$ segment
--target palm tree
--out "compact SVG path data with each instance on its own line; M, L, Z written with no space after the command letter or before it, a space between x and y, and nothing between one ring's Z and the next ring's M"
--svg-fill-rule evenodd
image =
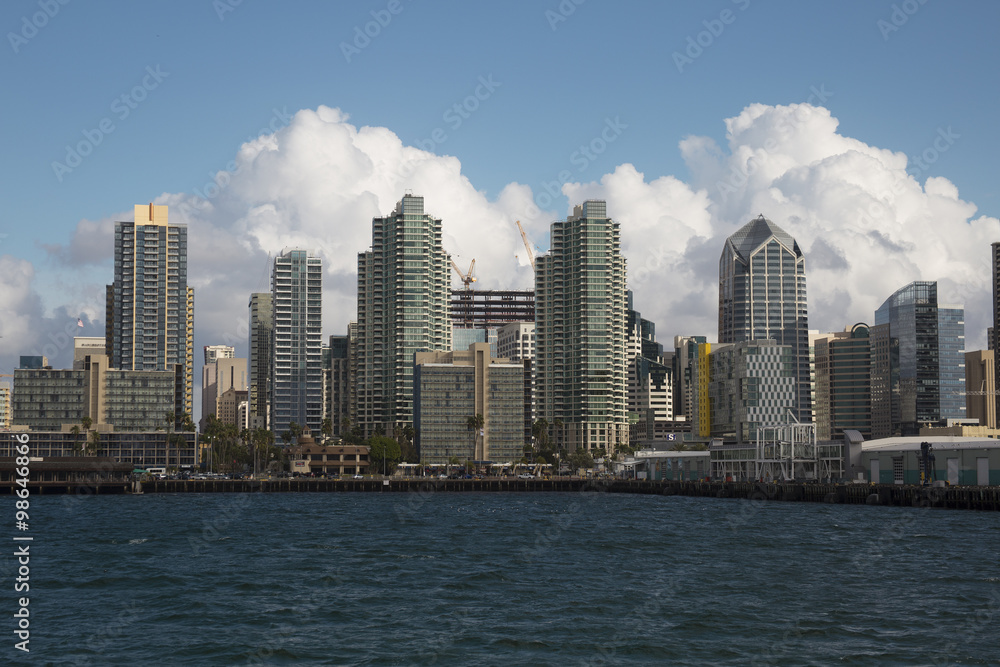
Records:
M323 419L321 429L321 431L325 438L328 439L332 437L333 425L332 420L328 417Z
M466 423L467 429L470 433L473 440L473 457L478 459L477 452L475 426L475 416L468 416L466 419Z
M93 423L93 421L89 416L85 416L80 420L84 430L89 431Z
M474 455L477 460L481 461L485 459L485 453L480 450L480 434L485 424L485 420L482 414L478 413L467 418L467 428L473 432L474 438Z
M547 420L543 418L540 418L532 424L532 435L534 436L537 447L539 450L546 449L549 440L548 433L548 424Z
M73 435L73 449L74 453L79 453L81 449L79 442L79 438L81 431L80 425L75 425L69 430Z
M90 432L90 436L88 444L86 446L86 453L92 455L97 456L101 450L101 441L99 432L95 430Z

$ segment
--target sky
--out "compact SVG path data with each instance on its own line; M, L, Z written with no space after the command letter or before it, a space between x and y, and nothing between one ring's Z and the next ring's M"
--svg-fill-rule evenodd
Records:
M45 354L56 368L71 365L73 335L104 335L104 286L113 280L113 221L132 220L134 204L167 204L171 222L189 224L189 283L195 287L196 377L205 344L231 344L245 357L248 294L269 289L270 259L288 247L314 249L324 261L324 335L343 334L356 313L356 257L371 245L371 217L387 214L406 191L424 197L426 210L443 220L444 247L464 269L475 258L476 288L530 288L533 276L515 221L521 220L537 253L547 250L549 225L588 197L607 200L609 216L619 222L635 305L669 349L674 335L717 335L718 259L727 236L761 213L794 236L805 253L810 329L833 332L874 318L874 310L896 290L915 280L938 280L941 301L965 306L967 349L982 349L991 319L990 243L1000 240L996 163L1000 142L997 124L1000 3L929 0L813 2L738 0L679 3L578 0L490 3L413 0L278 3L259 0L181 0L137 3L9 0L0 4L2 105L0 183L4 215L0 228L0 373L11 373L21 354Z

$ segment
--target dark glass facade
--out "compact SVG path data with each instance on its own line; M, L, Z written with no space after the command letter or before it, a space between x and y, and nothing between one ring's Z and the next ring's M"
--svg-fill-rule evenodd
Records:
M895 351L898 361L889 365L888 385L892 401L891 434L916 435L921 424L933 424L946 419L965 419L964 309L959 306L938 305L937 282L918 281L901 288L885 301L875 313L875 325L888 325L889 346Z

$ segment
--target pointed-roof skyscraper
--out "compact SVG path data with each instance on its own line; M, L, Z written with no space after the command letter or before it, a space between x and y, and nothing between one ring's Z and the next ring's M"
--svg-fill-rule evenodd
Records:
M719 343L769 339L791 347L796 385L796 416L801 423L813 422L811 398L806 282L803 253L794 238L761 214L727 238L720 260L719 311Z

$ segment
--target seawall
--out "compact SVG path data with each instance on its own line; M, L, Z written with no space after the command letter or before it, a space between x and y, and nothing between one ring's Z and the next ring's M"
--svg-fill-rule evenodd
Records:
M153 480L140 483L35 482L28 485L32 496L52 494L100 495L138 492L140 485L142 493L275 493L298 492L386 493L481 492L627 493L739 499L943 508L1000 511L1000 487L929 487L894 485L680 481L661 481L557 478L553 479L531 479L503 478L462 480L425 478L382 479L333 479L287 478L264 480ZM13 488L8 483L0 488L0 494L10 494Z

